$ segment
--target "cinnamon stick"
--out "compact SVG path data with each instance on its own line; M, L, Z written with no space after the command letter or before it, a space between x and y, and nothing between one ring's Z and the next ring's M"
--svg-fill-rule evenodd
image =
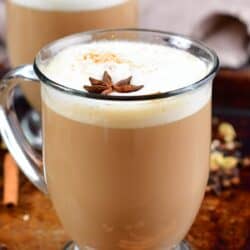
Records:
M4 184L3 193L4 191L3 198L3 204L8 207L15 206L18 204L19 184L19 170L17 165L15 161L10 154L11 153L7 153L4 158L4 165L3 163L4 171L4 176L3 174L4 180Z

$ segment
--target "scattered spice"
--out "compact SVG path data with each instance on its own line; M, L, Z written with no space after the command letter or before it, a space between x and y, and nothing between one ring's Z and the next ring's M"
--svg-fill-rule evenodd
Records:
M91 52L83 55L83 60L90 60L97 64L100 63L115 62L113 63L121 64L125 62L125 61L118 57L116 54L112 53L101 53Z
M100 94L107 95L113 92L114 91L121 93L125 93L134 92L139 90L145 86L141 85L133 85L131 84L132 78L132 76L116 83L113 83L112 79L108 72L106 70L103 75L103 76L102 80L98 80L91 77L89 79L91 86L84 85L84 89L88 91L90 93L95 93Z
M236 136L236 132L233 126L229 123L224 122L220 124L218 128L218 132L219 134L225 142L233 142L235 140Z
M247 157L243 158L241 152L242 144L238 140L236 131L232 124L225 122L220 122L218 118L213 118L213 139L211 144L210 167L210 174L207 188L207 192L212 192L218 195L225 189L226 189L240 185L240 167L250 167L250 158Z

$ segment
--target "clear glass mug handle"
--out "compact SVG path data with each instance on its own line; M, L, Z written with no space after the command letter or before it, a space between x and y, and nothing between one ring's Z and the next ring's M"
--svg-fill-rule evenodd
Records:
M0 86L0 131L3 139L7 147L22 171L36 187L42 191L42 192L47 193L47 187L44 176L43 172L42 155L35 151L32 147L27 141L22 130L17 117L14 107L14 94L19 84L18 81L27 82L34 82L34 84L39 84L39 80L34 71L32 65L24 65L19 67L12 70L5 75L1 81Z

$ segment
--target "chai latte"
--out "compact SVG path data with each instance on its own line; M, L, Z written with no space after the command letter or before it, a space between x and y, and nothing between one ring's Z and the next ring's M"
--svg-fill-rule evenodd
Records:
M24 64L32 63L35 56L38 51L49 42L73 33L82 32L88 30L104 28L113 28L136 27L138 15L137 10L137 0L7 0L8 26L8 32L7 37L11 66L17 66ZM36 108L40 109L40 95L39 86L33 85L29 86L23 86L24 91L30 101Z
M100 100L70 95L45 85L42 87L44 152L47 179L49 191L56 210L65 228L74 241L83 249L118 250L145 250L168 249L179 243L184 237L194 220L202 201L207 181L210 138L211 100L211 81L193 91L169 98L144 101L120 101ZM123 41L101 41L73 46L62 51L41 67L42 72L51 79L67 87L84 92L83 85L89 84L89 76L101 80L103 72L107 70L115 82L130 76L134 85L145 85L139 92L124 94L114 92L110 95L144 95L178 89L202 79L208 73L208 66L202 61L189 53L161 45Z

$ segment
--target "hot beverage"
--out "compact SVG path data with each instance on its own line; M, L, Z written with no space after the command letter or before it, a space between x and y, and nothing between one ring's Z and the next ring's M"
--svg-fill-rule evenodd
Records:
M168 249L182 240L193 222L202 201L208 176L208 167L210 136L211 102L211 82L195 90L168 98L140 101L98 100L70 95L43 85L42 91L44 141L44 155L48 188L56 210L66 230L81 248L87 247L104 250L131 249L143 249L147 250ZM50 79L64 86L86 93L86 86L91 86L89 78L101 80L106 71L115 83L132 76L131 83L135 86L143 85L137 92L121 93L114 90L108 95L115 96L140 96L180 89L205 77L209 70L207 64L197 57L184 51L166 46L132 41L102 41L72 46L60 52L40 67L43 73Z

